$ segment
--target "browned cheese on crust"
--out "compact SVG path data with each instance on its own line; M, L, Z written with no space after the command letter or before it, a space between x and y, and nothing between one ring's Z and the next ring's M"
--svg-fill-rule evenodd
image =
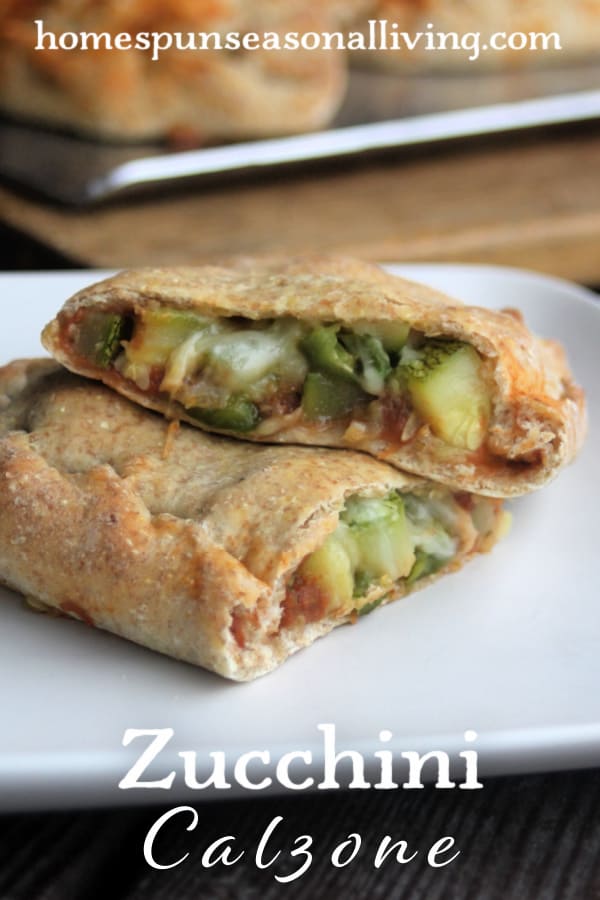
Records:
M536 338L514 310L497 311L466 305L431 288L386 273L377 266L349 259L310 257L293 260L238 259L226 266L129 270L83 290L70 299L43 332L43 345L63 364L77 373L101 380L138 403L205 428L166 396L151 396L112 368L100 369L77 355L64 336L72 316L89 307L125 312L148 305L190 310L206 316L240 316L252 319L270 319L285 315L311 321L338 322L351 328L354 322L405 322L426 336L454 339L473 345L483 359L493 401L485 454L450 447L424 426L404 444L368 430L362 437L333 421L326 425L303 422L292 416L276 433L243 435L250 440L351 447L371 454L399 468L470 492L499 497L517 496L544 485L575 456L586 434L585 394L573 379L562 347L555 341Z

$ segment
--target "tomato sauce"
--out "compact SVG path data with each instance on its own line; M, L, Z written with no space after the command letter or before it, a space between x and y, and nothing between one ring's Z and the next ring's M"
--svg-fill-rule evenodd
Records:
M283 612L280 626L284 628L290 626L301 618L306 622L314 622L323 618L328 605L328 598L319 585L318 579L313 576L305 576L298 573L288 587L283 605Z
M165 374L165 370L164 366L159 365L155 365L150 368L149 375L149 384L146 393L150 395L158 395L160 392L160 386Z
M399 396L386 396L381 400L382 420L382 426L380 431L380 435L387 443L398 445L403 444L402 435L407 422L412 410L410 402L406 396L401 395Z

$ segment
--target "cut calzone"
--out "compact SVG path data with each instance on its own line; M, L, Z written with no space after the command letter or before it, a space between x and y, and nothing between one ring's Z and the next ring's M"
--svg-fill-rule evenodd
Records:
M233 266L129 271L86 289L70 299L42 335L44 344L58 360L78 373L97 378L141 404L206 429L258 441L314 444L364 450L400 468L463 489L493 496L518 495L543 484L573 457L583 437L585 426L583 393L574 383L559 344L534 338L515 311L498 312L463 305L432 289L393 276L370 264L334 259L308 259L283 263L245 260Z
M212 436L148 412L101 385L79 378L48 360L16 361L0 370L0 579L39 605L50 607L169 655L204 667L234 680L248 680L272 670L288 656L340 624L356 621L365 613L453 571L475 553L489 549L507 524L500 500L475 497L400 472L363 454L325 449L264 446Z

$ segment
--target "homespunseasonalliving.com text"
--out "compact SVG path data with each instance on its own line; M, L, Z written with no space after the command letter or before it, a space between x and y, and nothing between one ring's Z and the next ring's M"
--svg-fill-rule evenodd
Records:
M153 61L158 61L162 53L172 50L201 52L206 51L330 51L455 52L466 54L469 61L475 61L486 52L520 51L553 52L562 50L560 35L556 32L495 32L487 35L481 32L437 31L433 23L428 23L422 31L412 32L402 31L396 22L372 19L368 21L365 31L251 32L164 32L150 31L109 33L105 32L57 32L47 29L43 19L36 19L36 51L121 51L136 50L148 53Z

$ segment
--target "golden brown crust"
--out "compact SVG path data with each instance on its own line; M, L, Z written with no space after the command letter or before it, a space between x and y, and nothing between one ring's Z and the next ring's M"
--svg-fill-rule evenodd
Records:
M100 379L140 404L203 427L163 399L152 398L111 369L102 371L74 355L61 338L61 325L86 306L123 310L147 304L164 304L209 315L239 315L257 319L288 315L311 320L343 322L403 320L428 336L443 336L472 343L485 361L493 391L493 408L487 457L448 447L425 427L407 444L398 446L368 432L358 437L334 424L329 427L299 424L293 419L279 432L251 439L348 447L366 451L402 469L468 491L502 497L518 495L543 485L574 457L585 435L586 425L584 394L574 381L560 345L534 337L515 311L500 312L464 305L428 287L395 277L370 264L345 259L312 257L286 261L241 259L228 267L149 269L126 272L86 289L71 298L43 334L43 344L63 364L81 374Z
M17 361L0 369L0 577L5 583L44 604L159 651L202 666L234 680L248 680L271 670L289 655L352 617L345 615L282 627L281 618L287 580L306 554L312 552L335 527L346 497L359 491L378 496L392 490L443 491L361 454L306 448L265 447L211 436L183 425L175 434L163 417L151 414L106 388L73 375L49 360ZM421 587L495 541L494 529L483 544L470 524L463 534L459 561L413 586ZM246 647L237 641L234 620L242 618L252 627ZM386 603L407 590L400 585L385 598Z
M240 0L137 0L125 3L120 0L3 0L0 4L0 108L13 114L113 140L171 138L176 142L200 143L214 139L259 137L321 128L336 111L346 85L344 55L338 52L257 50L244 51L167 49L154 61L149 52L135 49L62 50L36 49L37 31L33 20L43 19L45 32L85 32L134 35L141 32L196 33L322 31L338 11L335 1L308 8L296 1L279 4L271 0L256 0L252 5Z

